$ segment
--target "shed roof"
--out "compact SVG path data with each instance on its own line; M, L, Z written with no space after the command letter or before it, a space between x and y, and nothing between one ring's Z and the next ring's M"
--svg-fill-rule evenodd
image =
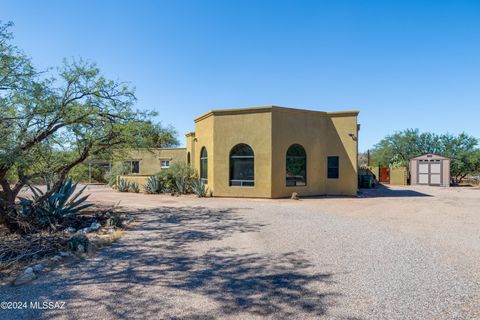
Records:
M449 160L451 159L447 157L446 157L431 153L427 153L416 157L411 158L410 160L417 160L432 159Z

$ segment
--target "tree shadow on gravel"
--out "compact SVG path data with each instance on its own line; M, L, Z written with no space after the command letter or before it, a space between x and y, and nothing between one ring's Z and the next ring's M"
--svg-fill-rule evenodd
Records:
M406 189L410 187L408 185L403 189L392 189L389 185L379 184L375 188L367 189L360 189L359 194L361 197L370 198L395 197L393 198L402 197L433 197L431 195L411 189Z
M332 281L332 274L315 272L313 264L302 257L302 253L260 254L228 247L212 247L206 245L200 249L193 247L205 242L222 239L238 232L259 232L264 225L247 222L234 208L224 209L210 209L199 207L185 207L179 208L161 207L157 209L139 212L139 220L135 229L129 231L122 240L75 267L66 269L64 273L41 283L43 295L48 291L48 300L67 300L67 311L45 311L40 318L54 319L58 317L76 319L89 317L107 319L218 319L228 316L246 317L253 316L281 318L294 318L300 315L315 318L326 314L328 306L334 304L339 294L329 290L328 286Z

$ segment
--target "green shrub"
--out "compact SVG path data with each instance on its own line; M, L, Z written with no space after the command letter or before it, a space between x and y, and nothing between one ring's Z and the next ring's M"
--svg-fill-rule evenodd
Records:
M104 178L111 187L115 187L117 183L117 177L120 176L125 175L129 173L129 168L126 164L122 162L117 162L119 163L114 164L110 170L105 173Z
M130 188L130 182L127 180L123 178L119 178L117 184L117 190L120 192L128 192Z
M139 184L136 182L131 182L129 186L129 189L131 192L138 193L140 192Z
M199 197L205 197L207 193L207 189L208 189L205 184L201 179L196 179L198 180L194 180L192 184L192 189L193 193L197 195Z
M107 221L105 225L105 227L112 227L121 228L123 227L123 223L124 219L121 217L117 215L113 215L115 216L110 217Z
M104 170L97 165L92 165L89 170L89 165L86 163L81 163L70 170L68 177L75 181L84 182L90 182L90 177L92 182L94 181L103 183L108 182L105 178L107 173L104 173ZM91 173L91 178L90 176Z
M84 235L77 235L79 236L74 236L67 241L67 245L68 249L74 252L76 252L78 249L79 245L82 245L84 249L84 252L86 252L90 243L89 238Z
M163 190L161 183L157 177L156 176L152 176L148 178L147 181L144 186L145 192L149 194L154 194L162 192L162 188Z
M159 181L163 187L162 191L166 192L177 193L188 193L192 192L192 183L196 178L195 170L189 165L185 163L181 162L179 163L174 163L167 169L161 171L157 176Z

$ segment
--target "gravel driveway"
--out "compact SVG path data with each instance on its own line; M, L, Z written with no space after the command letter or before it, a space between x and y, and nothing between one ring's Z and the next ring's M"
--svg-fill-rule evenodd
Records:
M5 287L0 290L0 301L65 301L65 310L34 310L0 311L0 319L250 319L262 318L283 319L480 319L480 190L471 188L383 188L373 191L365 191L360 198L309 198L298 201L292 200L199 199L188 196L178 197L116 193L105 188L89 187L93 200L113 203L121 200L121 204L137 214L139 224L114 245L101 251L93 258L72 267L63 267L40 276L36 281L21 287Z

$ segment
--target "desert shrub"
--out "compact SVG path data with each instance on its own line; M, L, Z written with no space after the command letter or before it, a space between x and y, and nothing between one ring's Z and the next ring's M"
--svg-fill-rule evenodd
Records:
M117 184L117 190L120 192L128 192L130 188L130 182L127 180L123 178L119 178Z
M68 175L72 180L78 181L85 182L89 180L89 169L87 164L83 163L78 165L71 169Z
M112 166L110 170L105 173L104 178L111 187L115 187L117 183L117 177L120 176L125 175L129 173L129 167L123 162L118 162Z
M148 178L147 181L144 186L145 192L149 194L154 194L162 192L162 185L159 179L155 176L152 176Z
M197 179L193 181L192 185L192 189L193 193L197 195L199 197L205 197L207 193L207 188L204 182L200 179Z
M129 191L136 193L139 193L140 192L140 188L138 183L136 182L131 182L129 185Z
M178 163L174 163L167 169L162 171L157 175L158 179L164 188L164 192L187 193L192 192L192 183L196 178L196 174L194 169L189 165L185 163L182 162Z
M89 182L90 178L89 173L89 166L86 162L78 165L71 169L68 175L72 180L82 182ZM106 174L102 168L97 165L93 164L92 163L91 167L91 180L94 181L103 183L107 182L105 178Z
M75 193L78 183L73 184L72 179L66 179L61 185L58 191L54 192L49 196L44 199L45 193L39 188L32 186L30 188L33 195L31 199L20 197L21 213L24 220L28 223L42 227L48 227L53 230L56 230L58 226L65 218L73 216L77 214L82 210L94 205L84 203L90 195L80 197L86 187L84 187Z
M121 228L124 226L123 223L124 219L121 217L117 215L115 215L111 217L106 221L105 227L112 227Z
M74 236L68 240L67 245L68 249L75 252L76 251L78 250L80 244L81 245L82 245L85 253L90 243L89 238L84 235L76 235L78 236Z

